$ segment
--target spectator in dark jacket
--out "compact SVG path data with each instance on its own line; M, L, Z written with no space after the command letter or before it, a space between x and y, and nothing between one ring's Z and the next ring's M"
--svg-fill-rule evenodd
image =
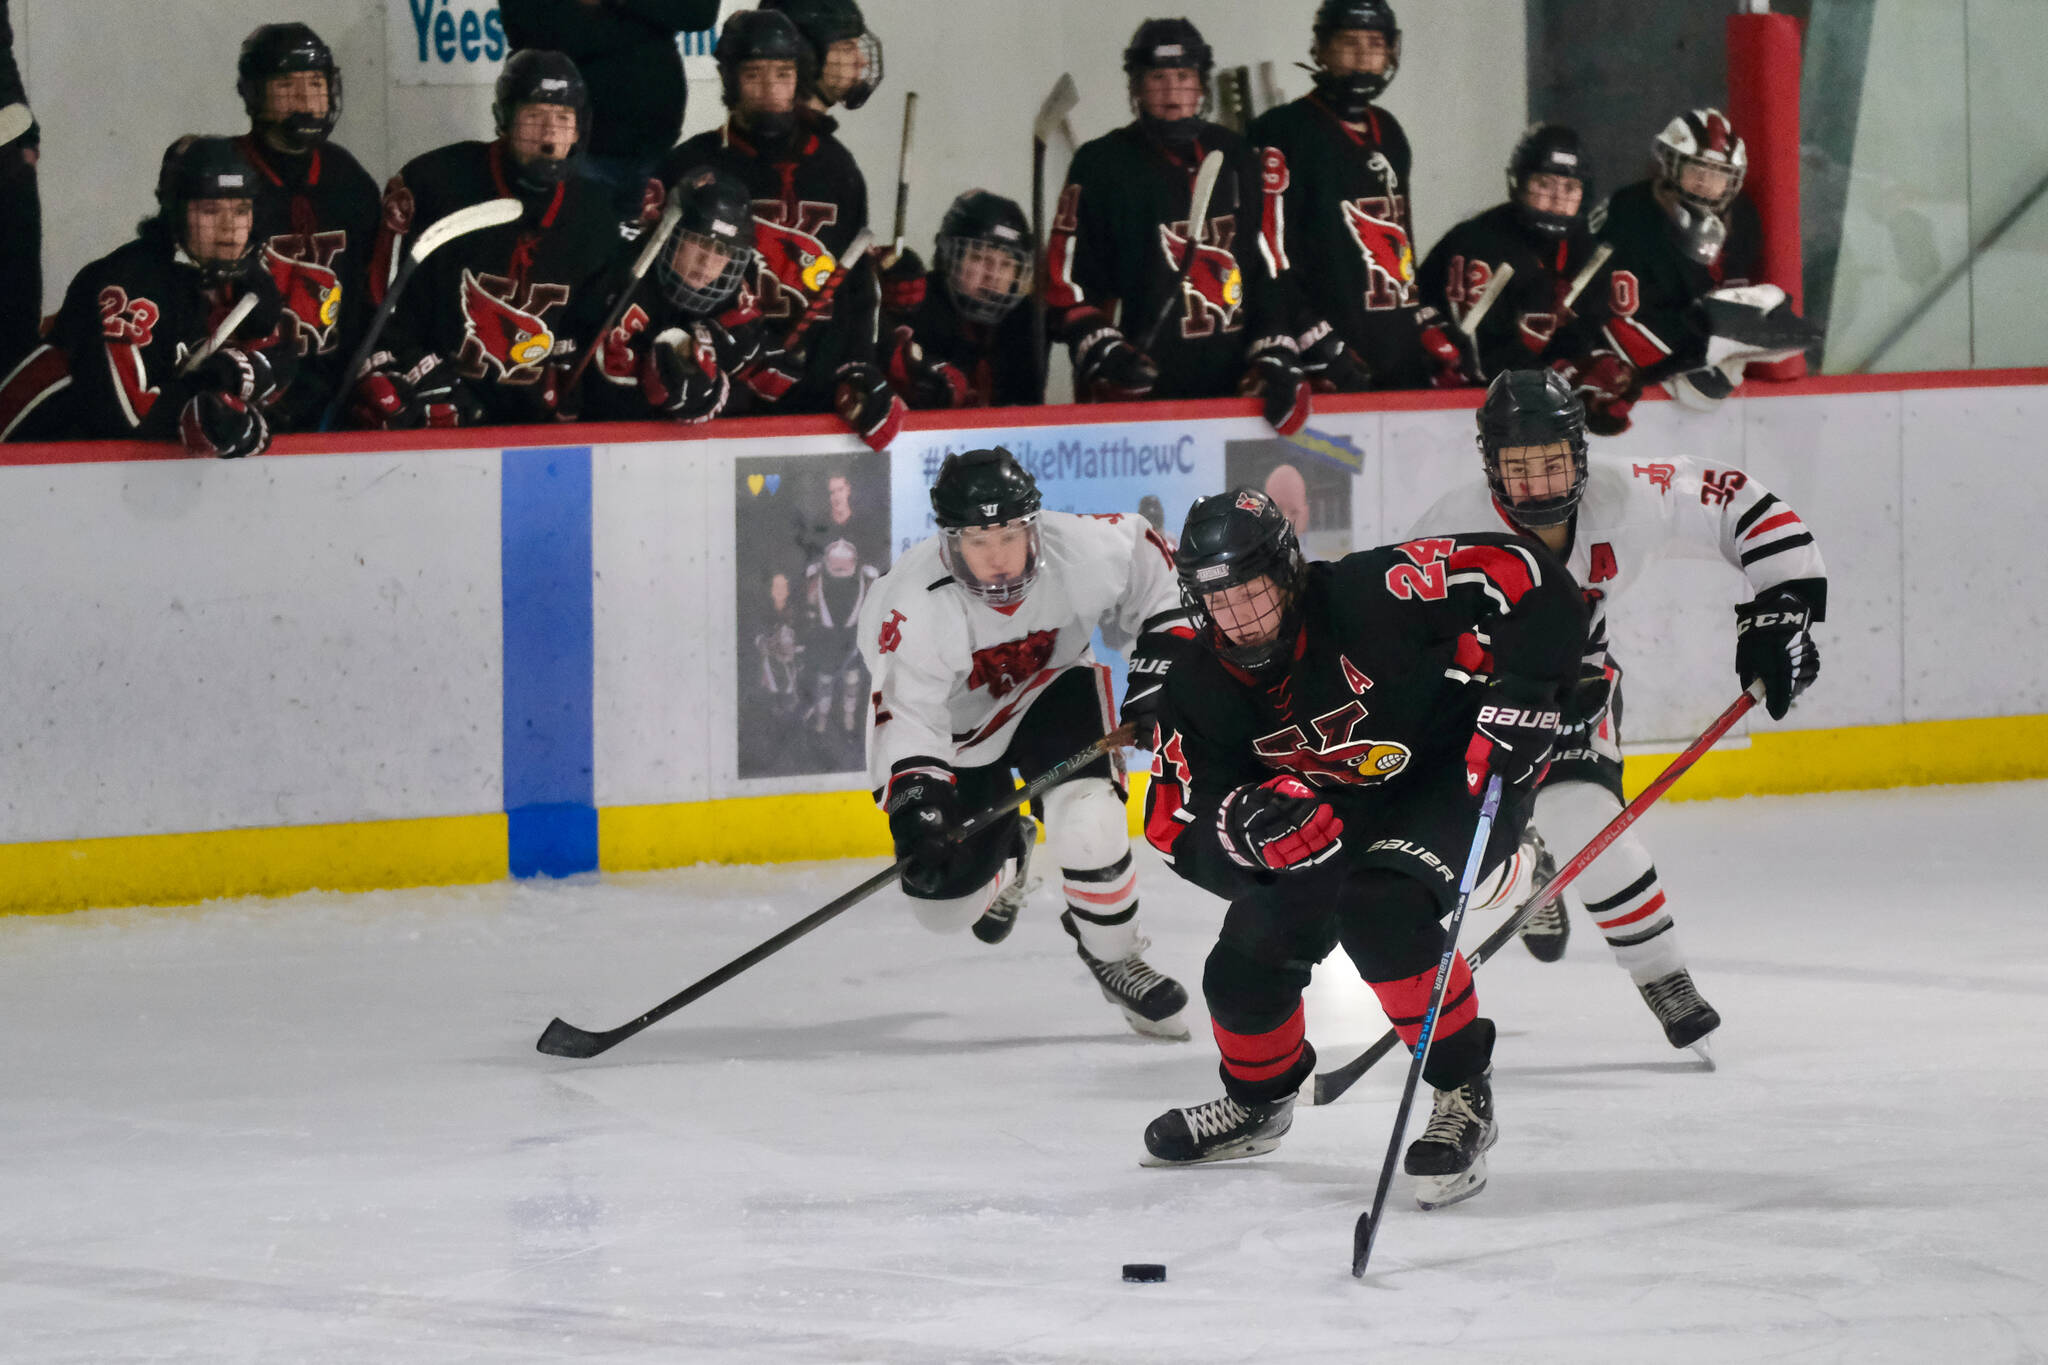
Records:
M0 379L37 344L42 300L40 211L36 169L40 131L32 124L28 130L9 141L0 141ZM0 111L26 112L26 96L14 56L7 0L0 0Z
M678 33L712 28L718 15L719 0L501 0L502 21L513 50L533 48L563 52L575 61L589 89L593 116L583 170L611 188L622 217L636 215L654 161L679 140L687 90L677 40Z

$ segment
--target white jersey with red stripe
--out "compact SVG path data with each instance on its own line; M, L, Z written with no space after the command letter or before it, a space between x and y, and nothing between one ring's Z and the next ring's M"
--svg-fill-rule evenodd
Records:
M911 772L987 766L1001 760L1022 717L1048 684L1070 667L1095 668L1109 713L1107 670L1095 661L1090 639L1099 627L1111 648L1124 649L1144 630L1178 622L1183 612L1173 559L1164 542L1141 517L1123 514L1090 516L1048 511L1039 515L1038 575L1023 600L1006 612L989 605L954 579L940 557L941 535L914 546L880 580L861 607L859 645L873 681L867 748L871 785L884 802L893 777Z
M1591 615L1588 656L1605 653L1607 604L1639 580L1653 563L1662 557L1720 558L1742 572L1754 594L1794 580L1825 582L1825 566L1813 536L1795 511L1745 471L1679 456L1652 461L1589 456L1587 481L1575 516L1571 543L1562 558L1585 593ZM1443 496L1415 522L1412 535L1450 534L1483 530L1523 530L1506 516L1485 481L1474 481ZM1824 590L1812 604L1817 619L1825 612Z

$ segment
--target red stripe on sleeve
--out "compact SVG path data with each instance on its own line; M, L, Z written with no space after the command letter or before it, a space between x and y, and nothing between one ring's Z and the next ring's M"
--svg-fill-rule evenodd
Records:
M1786 510L1763 521L1746 533L1744 540L1753 540L1758 536L1785 526L1799 523L1800 519L1795 511Z
M1631 364L1640 370L1662 361L1670 351L1650 332L1631 321L1618 317L1610 320L1606 328L1608 335L1622 351Z
M1512 552L1491 546L1468 546L1453 551L1448 560L1449 571L1454 574L1466 570L1477 569L1503 592L1510 604L1518 603L1521 597L1535 586L1526 562Z

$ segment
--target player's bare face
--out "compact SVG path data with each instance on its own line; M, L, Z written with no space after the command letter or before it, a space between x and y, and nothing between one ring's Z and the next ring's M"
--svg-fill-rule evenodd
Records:
M246 199L202 199L191 201L186 208L186 252L197 262L231 263L241 258L247 247L253 222L253 202Z
M829 103L838 101L850 90L862 82L867 73L867 61L862 40L857 37L835 41L827 48L818 83L819 94Z
M1377 31L1351 29L1334 32L1328 40L1314 49L1314 56L1325 69L1337 75L1380 74L1386 71L1391 60L1392 52L1385 35Z
M1498 456L1501 478L1510 502L1518 505L1555 499L1569 494L1576 474L1575 461L1569 442L1559 441L1540 446L1503 447Z
M759 59L740 63L737 76L740 111L744 114L779 114L791 112L795 107L797 84L797 67L794 61Z
M958 534L958 550L970 574L982 584L996 586L1022 577L1028 568L1031 537L1029 526L1021 522L1009 522L998 526L963 528Z
M1272 643L1279 634L1286 605L1283 594L1270 576L1262 575L1246 582L1232 585L1204 595L1204 607L1228 641L1237 646L1254 647Z
M559 161L567 158L574 147L578 136L578 118L574 108L555 104L531 103L521 106L514 117L508 140L514 156L524 164L539 160Z
M1542 213L1570 216L1576 215L1583 201L1584 189L1582 182L1573 177L1547 172L1542 172L1528 177L1524 185L1524 198L1530 208Z
M1188 68L1160 68L1144 71L1139 84L1139 104L1143 113L1157 120L1172 121L1195 117L1200 111L1204 91L1199 72Z
M1729 192L1734 182L1732 171L1721 166L1690 161L1682 167L1679 176L1679 187L1685 193L1707 201L1718 201Z
M301 71L272 76L265 82L263 107L266 121L278 121L294 114L307 114L322 118L328 113L330 97L327 77L323 72Z

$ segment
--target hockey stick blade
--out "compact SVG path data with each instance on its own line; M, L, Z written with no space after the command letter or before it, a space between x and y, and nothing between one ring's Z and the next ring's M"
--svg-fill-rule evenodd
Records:
M1071 73L1062 73L1040 106L1033 125L1033 139L1042 144L1048 142L1079 102L1078 88Z
M524 204L518 198L507 197L489 200L451 212L422 230L407 252L414 262L422 261L450 240L484 229L516 221L524 212Z
M1601 855L1714 744L1761 700L1762 689L1759 681L1727 708L1700 736L1542 887L1537 889L1504 923L1465 956L1470 970L1476 971L1512 939L1527 920L1557 897L1581 872ZM1310 1103L1317 1106L1331 1104L1399 1043L1398 1034L1390 1029L1363 1054L1342 1066L1314 1076Z
M0 109L0 146L10 143L26 134L33 125L34 118L29 106L23 103L12 103Z
M672 1014L829 921L900 877L906 860L899 860L790 926L628 1023L600 1033L582 1029L557 1018L551 1021L535 1045L544 1054L580 1059L592 1058ZM1124 725L1046 770L1029 784L963 823L951 836L957 842L972 836L991 822L1029 802L1105 754L1129 745L1135 736L1132 727Z
M1137 344L1138 350L1149 355L1167 319L1183 305L1183 295L1197 255L1197 249L1205 235L1211 201L1223 167L1222 152L1213 149L1205 155L1198 169L1192 188L1184 255L1174 284L1142 339Z
M192 352L178 368L179 376L188 375L209 357L220 349L257 306L259 296L250 292L237 302L203 344Z

